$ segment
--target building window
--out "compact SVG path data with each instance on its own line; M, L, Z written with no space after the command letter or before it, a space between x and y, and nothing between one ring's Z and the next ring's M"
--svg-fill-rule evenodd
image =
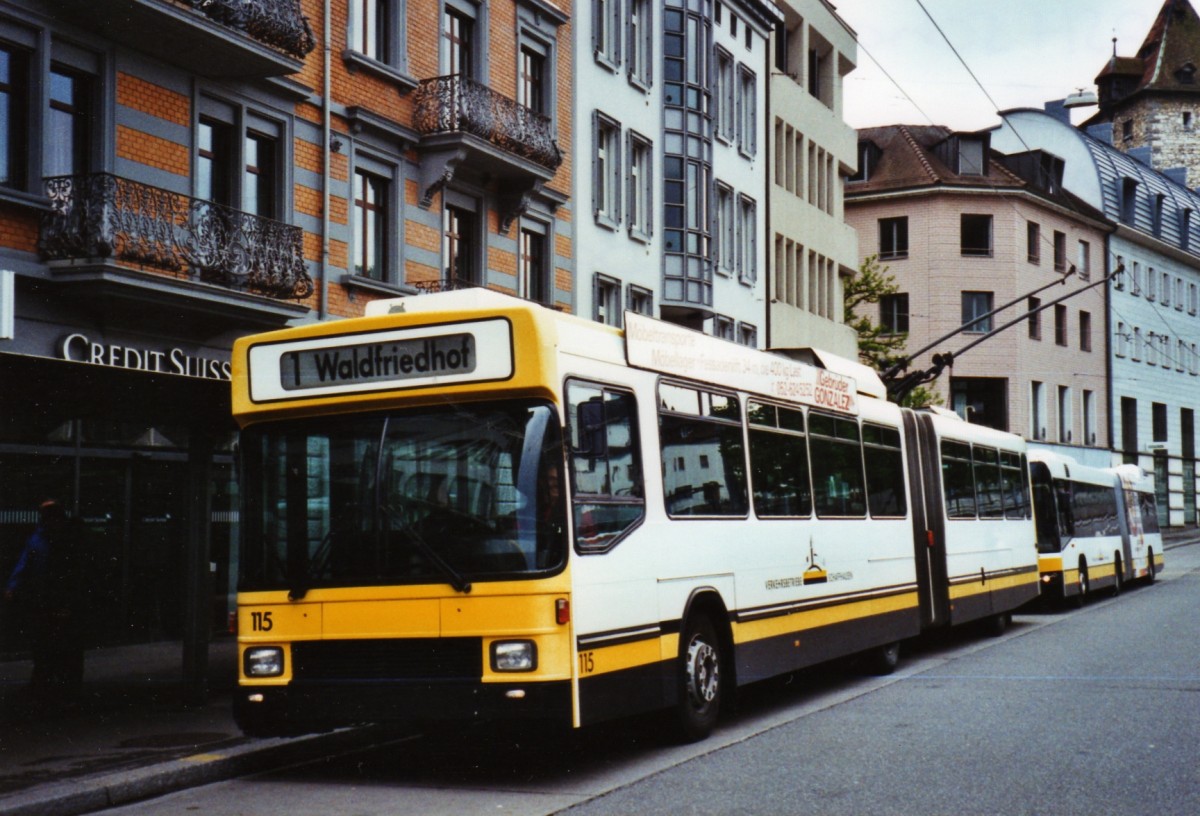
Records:
M961 214L961 236L960 243L962 256L983 256L990 257L992 253L992 216L985 214Z
M1066 234L1060 231L1053 231L1053 237L1054 259L1054 269L1059 272L1064 272L1067 268L1066 251Z
M879 218L879 256L883 259L889 259L906 258L908 254L908 217Z
M640 314L650 316L654 316L653 293L650 289L630 284L628 287L627 296L627 304L628 310Z
M738 65L738 97L737 101L738 111L738 143L740 151L744 156L753 157L757 151L757 80L754 72L742 65Z
M652 84L653 68L653 13L651 0L629 0L628 47L629 52L628 73L629 80L638 87L647 88Z
M1179 223L1179 239L1180 249L1189 250L1191 242L1190 237L1190 232L1192 220L1192 210L1189 208L1180 208L1178 217Z
M442 254L443 270L443 282L453 285L478 285L482 283L477 270L478 228L476 213L462 206L446 205L443 210Z
M962 323L966 332L985 333L992 331L992 318L989 313L993 310L993 293L981 291L963 291L961 296L962 314Z
M1032 381L1030 395L1031 438L1035 440L1042 440L1046 439L1045 418L1045 392L1044 383L1037 381Z
M474 79L476 75L476 63L475 8L468 4L456 4L452 7L448 2L443 11L442 20L440 63L440 73L444 76L458 76L463 78Z
M622 167L620 151L620 136L621 128L619 123L597 111L594 117L594 180L593 205L595 217L598 223L614 229L619 224L621 204L620 196Z
M387 263L388 259L387 244L388 206L389 197L388 180L361 170L356 170L354 177L354 274L381 281L388 280Z
M1133 123L1132 119L1126 119L1121 122L1122 139L1126 141L1132 140L1133 136Z
M1115 341L1116 339L1115 355L1118 357L1125 357L1128 352L1128 345L1130 338L1126 330L1124 322L1118 322L1117 324Z
M1027 224L1027 257L1029 262L1033 264L1040 264L1040 224L1030 221Z
M388 48L390 35L389 22L389 0L351 0L348 31L349 48L363 55L382 62L389 62Z
M1087 311L1080 311L1079 316L1079 345L1081 350L1087 352L1092 351L1092 339L1091 314Z
M1097 441L1096 432L1096 396L1093 391L1084 389L1082 393L1083 421L1083 437L1080 441L1086 445L1095 445Z
M197 198L215 203L229 206L233 205L232 187L233 163L233 138L232 127L225 123L201 117L197 129L197 152L195 193Z
M742 322L739 322L737 329L737 342L742 345L752 348L757 348L757 329L754 325Z
M716 186L716 202L714 231L717 241L718 271L731 277L736 267L736 223L734 205L734 191L726 184L718 182Z
M629 141L628 213L630 234L641 239L649 239L653 231L653 174L652 169L653 147L650 141L638 134L630 132Z
M622 325L621 296L621 286L620 281L597 272L594 281L594 320L603 324L618 327Z
M1059 434L1058 441L1062 443L1068 443L1072 441L1072 417L1070 388L1066 386L1058 386L1058 412Z
M1166 195L1160 193L1155 196L1153 201L1152 224L1152 229L1153 233L1156 237L1160 237L1162 232L1164 208Z
M244 153L243 210L248 213L270 218L276 218L278 214L277 198L278 182L278 140L272 136L255 131L248 131L246 135Z
M529 300L552 307L554 299L550 260L548 250L547 231L543 225L535 225L531 223L522 225L520 232L519 259L519 294Z
M1196 283L1188 283L1188 305L1187 309L1189 314L1195 316L1200 308L1200 291Z
M1167 407L1165 403L1152 402L1152 441L1165 444L1168 440L1167 411Z
M28 133L26 122L28 111L28 57L25 52L5 44L0 44L0 186L21 189L25 187L27 175Z
M1090 280L1091 273L1090 264L1090 243L1081 239L1078 244L1077 274L1081 280Z
M520 58L518 82L518 102L533 111L542 114L547 113L546 70L546 61L545 54L531 45L522 45L520 49Z
M1150 301L1155 301L1158 296L1157 288L1158 282L1158 277L1155 271L1152 267L1147 267L1146 276L1146 298Z
M757 225L756 202L752 198L742 195L739 199L738 216L739 246L739 276L742 283L753 284L757 279Z
M1055 341L1058 346L1068 346L1067 335L1067 307L1062 304L1057 304L1054 309Z
M735 337L735 324L733 319L729 317L721 315L716 315L713 319L713 336L730 341L734 341Z
M909 297L907 293L896 293L880 296L880 323L887 334L907 334L909 330Z
M49 105L48 130L44 144L46 176L55 176L85 174L90 171L90 150L92 123L92 104L93 80L91 76L54 64L49 75Z
M621 0L594 0L593 7L592 32L594 55L596 60L614 69L620 64L621 58L620 48L621 12Z
M1027 300L1028 306L1028 335L1030 339L1037 340L1041 340L1042 336L1041 329L1041 313L1040 309L1041 303L1040 298L1030 296Z
M716 136L732 144L736 137L736 126L735 83L734 79L735 65L732 55L722 47L716 47Z

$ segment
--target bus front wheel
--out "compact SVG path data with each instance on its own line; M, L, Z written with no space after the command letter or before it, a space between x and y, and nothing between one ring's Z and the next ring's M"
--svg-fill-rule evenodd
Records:
M1079 565L1077 583L1077 593L1073 600L1075 608L1081 608L1085 605L1090 589L1086 560L1081 557Z
M696 741L706 738L714 729L719 715L723 694L720 645L716 632L709 618L702 616L689 622L680 646L679 695L677 706L677 723L681 736L688 741Z

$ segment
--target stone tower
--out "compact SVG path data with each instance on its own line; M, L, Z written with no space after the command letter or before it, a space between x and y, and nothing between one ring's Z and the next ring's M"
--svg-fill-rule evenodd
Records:
M1118 56L1115 51L1096 78L1099 110L1084 126L1111 124L1113 145L1124 152L1131 152L1161 172L1183 167L1187 175L1171 173L1177 180L1193 188L1200 184L1200 25L1200 18L1188 0L1166 0L1136 55L1131 57Z

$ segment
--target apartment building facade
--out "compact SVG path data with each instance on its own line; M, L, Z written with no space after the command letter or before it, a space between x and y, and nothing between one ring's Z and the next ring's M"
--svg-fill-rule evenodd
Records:
M618 327L627 308L755 347L763 345L766 313L763 304L767 271L767 101L770 33L779 18L774 5L757 0L628 0L596 3L573 24L576 57L573 142L579 172L574 173L576 313Z
M1023 143L1057 157L1064 165L1064 187L1104 213L1114 228L1105 251L1109 270L1124 269L1109 286L1108 352L1112 448L1115 461L1136 463L1156 476L1160 518L1173 526L1196 523L1196 493L1195 410L1200 401L1200 229L1195 213L1200 209L1200 196L1177 181L1175 174L1150 167L1150 150L1122 152L1109 142L1111 130L1104 123L1084 131L1042 110L1002 111L1002 124L992 132L993 143L1009 150Z
M855 67L858 53L855 35L829 3L818 0L783 0L778 4L785 18L774 30L772 44L773 62L769 86L770 124L770 237L773 253L768 291L767 348L817 347L851 359L857 359L857 336L843 321L843 281L858 271L857 232L845 222L844 181L857 170L857 141L854 129L843 120L843 80Z
M894 333L907 335L906 349L913 354L909 372L931 369L934 354L952 354L953 362L928 387L967 420L1016 433L1045 445L1068 447L1077 460L1107 463L1109 441L1106 397L1105 248L1108 229L1102 212L1074 198L1063 188L1061 163L1037 151L1005 156L992 150L988 133L956 133L942 127L897 126L859 130L860 171L846 187L846 218L858 233L861 255L875 255L894 277L899 291L883 299L872 318Z
M571 3L529 0L489 3L466 0L365 0L361 2L140 0L113 7L79 0L19 0L0 9L0 359L0 570L11 568L41 500L55 496L85 522L94 581L91 644L180 638L199 677L209 631L224 628L235 560L237 488L233 475L234 428L229 419L229 351L236 336L297 322L355 316L372 299L467 285L486 285L565 309L574 299L571 139L572 83ZM0 651L26 645L6 639Z

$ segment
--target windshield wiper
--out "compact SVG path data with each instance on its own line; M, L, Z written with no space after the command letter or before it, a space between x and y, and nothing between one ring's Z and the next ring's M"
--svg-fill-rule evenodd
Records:
M419 550L446 578L451 587L461 594L471 593L472 585L461 573L441 556L431 544L410 525L406 523L401 529L412 540ZM390 505L383 505L383 509L390 517L403 519L402 513Z

